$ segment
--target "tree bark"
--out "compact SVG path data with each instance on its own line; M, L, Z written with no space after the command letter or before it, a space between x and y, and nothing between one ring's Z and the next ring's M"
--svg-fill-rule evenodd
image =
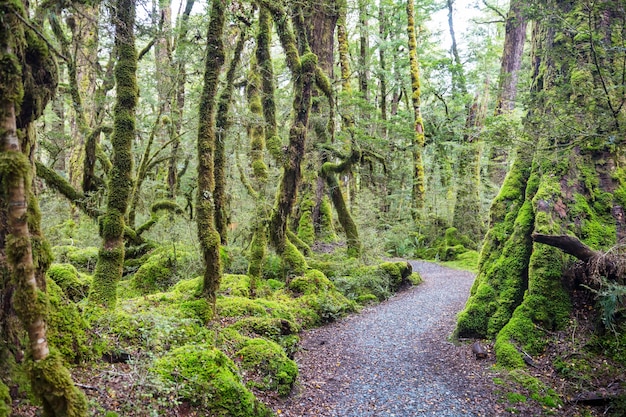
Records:
M203 277L202 293L215 309L216 295L221 279L221 266L219 253L220 245L220 237L215 225L215 204L214 200L215 184L214 159L217 136L215 123L217 90L221 68L224 62L224 47L222 38L225 22L225 0L212 0L211 17L208 27L204 79L199 112L199 122L197 142L198 162L197 194L196 198L197 212L196 216L199 242L203 256L205 269Z
M85 416L87 412L86 398L74 385L58 354L51 352L48 347L46 324L48 317L48 302L46 290L45 273L52 260L49 245L41 233L41 218L37 199L32 190L32 158L36 146L33 125L34 121L42 115L57 86L57 68L45 43L41 43L33 29L32 22L26 25L28 14L22 2L0 1L0 60L3 64L3 75L0 90L0 200L6 203L2 205L0 217L0 270L2 277L3 300L10 300L28 335L31 365L32 390L42 403L45 416ZM6 286L5 276L8 272L15 286ZM1 323L2 330L6 329L6 323ZM0 319L7 320L6 316L0 315Z
M117 0L115 17L113 22L115 26L115 43L117 54L117 60L114 71L116 84L116 102L114 110L114 129L112 135L112 146L113 150L112 169L109 177L107 205L106 213L100 221L100 232L102 239L102 245L99 252L89 299L91 303L110 308L115 306L117 298L117 283L122 277L124 257L124 229L126 225L126 218L133 181L132 176L133 167L132 144L135 137L135 112L138 99L137 73L137 53L135 47L134 25L135 19L135 0Z
M406 6L407 16L407 27L410 68L412 94L411 98L412 100L414 119L414 135L412 141L413 167L412 206L411 213L414 221L419 224L421 217L421 213L425 200L425 177L422 153L425 145L425 138L424 127L421 110L421 83L419 71L419 65L417 57L417 47L413 0L407 0Z
M515 165L506 178L499 195L492 205L490 226L480 258L479 272L464 311L459 314L457 331L460 336L496 337L495 351L499 364L508 367L523 367L526 363L519 350L535 355L542 352L546 343L546 332L562 328L570 319L571 304L568 289L562 282L564 259L560 250L538 242L548 241L584 258L593 257L593 252L564 235L579 235L584 245L601 249L613 246L626 228L622 208L626 202L621 194L625 188L623 169L624 157L605 141L607 137L623 137L624 133L613 121L615 116L611 111L615 96L604 96L603 82L620 83L626 73L623 67L614 65L616 58L623 60L623 52L609 43L602 45L602 53L595 56L591 43L569 30L572 25L592 33L615 33L624 29L624 10L614 10L609 2L595 3L589 15L579 14L582 2L556 1L548 5L541 3L536 11L538 18L533 29L533 87L526 125L526 135L535 139L535 143L520 148ZM585 79L586 89L577 89L574 84L564 88L560 80L578 76ZM578 141L578 133L584 124L585 131L598 139L583 143ZM576 145L569 147L554 146L555 143ZM602 204L596 199L602 194Z
M522 9L525 4L522 0L512 0L510 4L505 27L505 37L500 69L498 95L496 102L495 114L497 115L513 111L517 94L517 87L526 37L527 27L528 21Z

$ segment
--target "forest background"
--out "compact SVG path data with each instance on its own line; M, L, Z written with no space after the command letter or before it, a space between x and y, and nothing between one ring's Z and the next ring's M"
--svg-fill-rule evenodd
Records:
M1 216L1 338L3 412L41 402L46 415L135 414L191 404L219 415L266 415L271 412L253 395L288 394L298 373L292 358L301 330L333 320L368 303L382 301L402 287L420 280L399 257L453 262L480 272L465 311L459 317L457 336L494 339L499 364L518 369L545 350L549 336L565 328L576 307L576 288L561 279L575 261L545 242L581 259L587 298L582 303L600 323L597 344L619 364L623 359L620 325L624 273L619 261L597 262L600 255L624 238L623 126L625 94L624 5L619 2L472 2L473 20L458 15L453 1L414 1L212 2L204 7L194 2L30 3L2 0L2 195L7 204ZM143 387L115 406L110 394L87 402L67 373L98 373L100 359L137 367ZM561 370L589 374L568 363Z

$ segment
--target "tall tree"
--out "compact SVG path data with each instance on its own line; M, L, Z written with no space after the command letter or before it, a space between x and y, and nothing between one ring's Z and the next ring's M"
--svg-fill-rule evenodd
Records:
M114 127L111 141L113 150L112 167L108 181L108 195L106 212L100 221L100 232L102 239L102 245L99 252L90 295L90 302L107 307L114 307L117 297L117 283L122 276L124 257L124 231L128 206L133 182L132 177L133 167L132 144L135 137L135 112L138 99L137 73L137 55L134 30L135 18L135 0L117 0L113 22L115 26L115 43L117 58L114 71L116 86L116 103L114 109Z
M221 279L221 266L219 253L220 245L220 237L215 225L215 210L214 201L215 183L214 162L216 143L216 100L220 72L225 58L224 46L222 37L225 23L225 0L212 0L211 15L207 33L207 44L205 62L204 81L199 109L199 121L197 141L198 165L197 188L197 231L205 267L203 278L202 293L215 308L216 295Z
M37 199L32 189L33 173L33 152L36 146L33 122L42 115L57 86L57 68L46 43L39 38L33 22L29 22L24 3L12 1L0 1L0 60L3 70L0 88L0 198L3 202L0 213L0 289L4 300L10 300L28 335L31 379L34 392L42 402L45 416L85 416L87 409L85 397L75 386L59 355L50 351L47 339L48 304L45 275L51 260L50 249L41 232L41 218ZM3 321L0 325L0 335L4 335L7 329L7 323ZM5 410L11 404L2 404L1 410ZM6 320L5 310L0 318ZM5 387L0 383L0 391Z
M568 289L561 280L566 259L558 249L532 240L537 235L552 235L562 239L562 235L576 235L585 243L597 249L605 249L626 238L624 157L620 150L624 143L626 75L624 49L616 46L624 43L626 11L620 1L606 0L596 2L555 0L537 2L533 35L533 87L525 136L534 143L520 147L516 160L491 208L490 225L481 254L479 272L464 311L460 314L457 329L460 336L496 337L496 356L502 365L513 367L525 366L521 351L534 355L540 353L545 345L548 332L562 327L568 320L571 307Z
M519 0L511 0L505 26L505 37L499 78L498 95L496 102L495 114L509 113L514 109L517 92L517 86L519 77L519 73L522 63L522 58L526 36L528 21L523 10L525 2Z
M316 55L311 52L305 36L299 36L303 53L301 54L298 49L299 44L294 33L304 34L305 29L300 5L295 4L292 12L294 24L292 29L282 3L265 0L260 0L261 4L269 9L274 19L282 47L285 52L287 65L291 73L294 91L293 110L293 117L289 132L289 143L285 154L281 159L283 170L276 199L276 203L271 216L269 229L270 235L270 241L285 263L285 267L289 274L293 273L297 274L305 271L306 263L303 256L287 237L287 221L294 206L302 174L301 167L304 154L310 111L318 61ZM268 148L276 149L278 145L276 141L277 135L273 137L269 137Z
M419 223L422 209L424 205L425 197L425 179L422 153L425 145L425 135L421 109L421 84L417 54L417 46L415 22L414 0L407 0L406 6L407 18L407 27L411 83L413 112L414 118L414 134L412 142L413 166L413 181L411 201L412 201L412 216L415 222Z

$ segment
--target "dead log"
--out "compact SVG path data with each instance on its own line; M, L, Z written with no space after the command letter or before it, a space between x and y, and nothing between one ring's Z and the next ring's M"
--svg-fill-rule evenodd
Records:
M557 248L568 254L573 256L582 261L587 262L599 256L600 252L593 250L582 242L575 236L563 235L548 235L535 233L530 237L536 242L546 244Z
M485 359L488 357L488 353L486 349L481 345L479 341L477 341L472 344L472 351L476 357L477 360L481 359Z

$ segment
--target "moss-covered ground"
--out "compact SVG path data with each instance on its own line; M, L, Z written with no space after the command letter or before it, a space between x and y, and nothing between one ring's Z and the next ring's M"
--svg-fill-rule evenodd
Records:
M170 244L152 250L140 257L126 261L124 278L118 285L117 304L114 309L104 310L89 304L91 252L69 247L54 248L58 263L53 264L48 273L49 304L52 310L49 332L50 341L65 361L71 366L74 379L86 388L89 399L90 415L123 416L166 415L269 416L272 412L258 399L289 394L297 378L298 368L292 357L298 349L299 335L303 330L330 322L357 311L364 305L383 301L399 290L420 283L421 279L406 262L381 261L368 265L347 256L340 250L333 254L313 255L307 258L308 268L296 276L284 277L281 259L271 253L266 259L263 275L252 293L250 276L240 273L247 269L232 253L224 252L225 265L234 267L223 275L214 312L210 302L201 295L202 278L194 248ZM7 382L8 390L21 386L19 410L27 410L30 399L28 385L20 382L23 364L13 364L14 377Z

